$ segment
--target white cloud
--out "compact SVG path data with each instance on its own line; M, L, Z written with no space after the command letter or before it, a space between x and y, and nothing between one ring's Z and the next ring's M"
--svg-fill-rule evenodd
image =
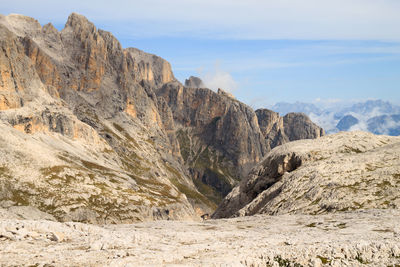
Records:
M219 62L216 62L214 69L210 71L203 74L201 73L201 69L199 69L200 73L199 71L200 76L207 88L209 88L213 90L217 90L219 88L223 89L225 91L229 92L233 92L238 88L238 84L237 83L233 78L230 73L221 69L220 66Z
M330 133L337 131L336 128L336 126L339 120L334 118L334 112L327 112L329 113L316 114L312 113L308 114L309 118L315 123L321 127L327 132L331 132Z
M65 20L68 13L74 11L82 13L97 24L106 25L106 28L113 28L113 23L120 22L119 27L124 35L137 36L147 35L151 36L169 35L248 39L349 39L400 40L400 0L281 0L277 1L269 0L168 0L136 0L132 1L122 0L107 1L103 0L91 1L80 1L76 0L64 1L42 1L14 0L0 7L0 13L16 12L21 13L45 20L56 21L60 23Z
M348 131L364 131L368 132L368 126L366 122L364 121L360 121L358 124L354 125L351 127L350 127Z
M312 121L323 128L326 132L331 133L337 132L336 126L339 121L339 119L334 115L341 111L338 105L335 109L327 111L327 106L324 113L318 114L310 113L309 116ZM368 119L375 118L384 115L389 115L378 107L375 108L367 112L361 113L351 112L347 112L342 115L350 115L354 117L358 120L358 123L350 127L347 131L364 131L368 132L370 130L368 128L369 124ZM387 135L391 132L389 131L400 127L400 121L397 122L390 117L386 117L385 119L377 124L372 124L373 129L376 133L381 134L385 134ZM317 97L316 102L318 103L320 102L329 103L329 100L319 99Z

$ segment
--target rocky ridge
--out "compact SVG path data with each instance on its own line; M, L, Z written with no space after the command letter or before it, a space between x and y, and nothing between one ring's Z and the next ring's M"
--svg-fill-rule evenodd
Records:
M123 50L119 42L109 33L98 29L83 16L72 13L61 33L50 24L43 26L33 19L18 15L1 16L0 20L1 40L1 93L3 101L1 115L1 167L0 198L7 209L10 205L34 206L47 213L54 215L59 220L73 220L91 222L129 222L139 220L163 218L181 219L195 216L194 206L198 203L201 208L208 208L207 200L197 192L186 171L179 166L180 157L176 156L179 144L171 142L171 134L168 130L168 111L157 98L151 88L174 79L169 63L160 58L134 49Z
M317 138L325 134L323 129L314 124L303 114L291 113L282 118L276 113L266 109L254 111L248 106L235 99L232 95L221 89L216 93L206 88L188 88L176 83L169 83L157 90L156 94L164 99L170 108L176 125L178 139L182 157L191 174L199 191L217 203L248 173L251 168L263 158L266 153L276 146L294 140L309 138ZM263 114L273 114L273 119Z
M325 136L316 140L301 140L285 144L272 150L249 174L223 201L214 214L214 218L242 216L264 213L272 215L279 214L323 214L329 212L336 212L382 208L393 208L398 209L400 205L400 137L379 136L363 132L341 132L341 133Z
M260 130L260 120L252 109L221 90L217 93L205 88L186 88L175 79L169 63L161 58L134 48L123 49L118 41L111 33L98 29L83 16L73 13L69 17L63 30L59 31L50 23L42 26L35 19L19 15L0 16L0 181L0 206L8 210L17 207L35 207L61 221L77 221L97 223L112 223L159 219L192 219L205 212L211 212L219 201L265 154L270 148ZM314 134L303 138L316 138ZM317 132L322 130L316 125Z
M276 112L266 109L257 109L256 113L259 125L266 142L268 151L275 147L291 141L306 139L313 139L318 138L324 135L324 130L315 124L303 113L289 113L282 117Z

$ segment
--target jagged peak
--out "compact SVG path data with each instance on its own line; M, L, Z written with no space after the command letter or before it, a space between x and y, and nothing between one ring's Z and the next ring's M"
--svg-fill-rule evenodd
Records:
M202 80L198 77L194 76L190 76L189 78L185 80L185 87L194 88L204 88L206 87Z
M79 28L87 28L93 31L94 30L96 29L95 25L91 22L84 16L80 14L74 12L70 14L65 25L65 29L66 27Z
M58 31L54 26L52 23L47 23L47 24L43 26L42 30L47 33L48 32L57 33Z
M254 111L257 113L268 113L275 114L279 114L279 113L269 109L265 108L261 108Z
M226 96L231 98L235 99L235 98L233 94L226 91L220 88L219 87L217 93L220 95Z
M169 65L169 62L163 58L154 54L149 53L144 51L137 48L131 47L124 49L129 52L135 59L139 60L148 61L151 59L159 59L159 60L167 62Z
M31 17L26 16L19 14L15 14L13 13L6 16L4 16L0 17L0 23L7 27L9 30L13 32L19 36L35 36L41 29L42 28L39 22L35 19Z
M308 116L305 113L301 112L291 112L287 113L284 117L294 117L301 118L301 117L305 119L310 120Z

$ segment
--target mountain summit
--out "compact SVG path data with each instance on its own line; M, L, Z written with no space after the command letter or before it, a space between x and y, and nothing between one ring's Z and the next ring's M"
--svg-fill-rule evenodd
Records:
M217 93L206 88L193 77L183 86L174 76L169 63L163 59L135 48L123 49L119 42L111 33L98 29L82 15L72 13L60 32L51 24L41 26L35 19L19 15L0 16L0 206L21 217L35 216L64 221L77 221L97 223L112 223L159 219L193 219L206 212L212 212L224 196L276 145L301 138L318 138L324 131L302 115L291 115L282 119L277 114L265 115L267 111L255 112L249 107L225 93Z

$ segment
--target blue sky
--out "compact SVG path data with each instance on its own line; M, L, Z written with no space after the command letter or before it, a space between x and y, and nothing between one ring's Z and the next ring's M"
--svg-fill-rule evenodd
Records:
M74 11L85 15L98 27L112 32L121 42L124 47L132 46L158 55L171 62L176 77L183 82L186 77L192 75L201 76L211 88L221 87L232 92L240 100L254 107L266 106L282 101L326 102L351 100L382 99L400 104L400 15L400 0L257 0L202 0L90 1L54 1L0 0L0 14L18 13L37 18L42 25L50 21L61 30L69 14Z

